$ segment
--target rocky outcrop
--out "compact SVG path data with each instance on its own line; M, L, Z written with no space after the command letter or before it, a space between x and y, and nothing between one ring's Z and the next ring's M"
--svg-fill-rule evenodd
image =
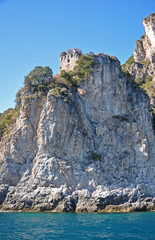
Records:
M130 79L135 80L139 87L140 87L147 92L148 95L150 99L150 103L152 107L152 111L153 111L155 115L155 14L153 13L143 20L143 24L145 32L145 33L141 38L141 40L136 40L136 46L134 50L133 55L122 67L123 71L127 71L131 74Z
M23 95L20 116L17 120L16 124L8 138L1 141L0 162L0 202L1 210L36 211L77 212L88 212L151 210L155 208L155 137L153 129L153 119L148 96L142 91L138 89L133 89L122 72L120 64L116 58L101 54L94 56L95 65L92 72L80 85L77 90L72 92L72 102L65 102L63 99L55 97L50 90L46 98L41 96L30 101Z
M133 55L134 57L135 62L138 62L145 61L146 55L143 45L143 42L140 40L136 40L136 47L135 47Z
M142 36L141 40L136 40L136 46L133 54L135 62L138 62L148 60L151 62L155 63L155 14L153 13L143 20L143 25L145 30L145 34Z
M141 40L136 40L136 45L133 54L133 62L128 64L128 62L124 65L123 65L132 75L134 79L140 78L145 82L146 77L149 75L152 77L153 81L155 81L155 14L153 13L143 20L143 24L145 32L145 33L141 38Z

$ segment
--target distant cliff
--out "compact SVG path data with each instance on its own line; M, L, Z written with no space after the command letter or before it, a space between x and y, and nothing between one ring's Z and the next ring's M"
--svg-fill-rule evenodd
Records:
M142 35L141 40L136 40L136 45L134 50L133 55L128 62L124 65L127 65L125 66L134 77L135 78L141 77L144 81L147 76L148 75L152 76L153 80L155 80L155 14L152 14L143 20L143 24L145 32L143 36Z
M140 87L145 91L146 91L150 98L150 102L155 115L155 13L153 13L143 20L143 24L145 32L143 36L142 35L141 40L136 40L136 45L133 54L133 56L129 58L127 62L122 66L123 70L128 71L131 75L130 77L128 74L128 78L133 79L138 85Z
M46 83L46 88L40 80L36 82L31 81L31 86L27 86L21 91L20 108L20 113L16 121L8 134L5 129L1 138L0 147L0 202L1 210L38 211L75 212L100 212L150 210L155 209L155 138L154 119L148 95L140 87L136 87L134 79L128 79L127 73L122 72L120 64L116 57L100 54L82 55L78 58L77 63L73 70L68 72L63 71L55 78L51 76ZM33 79L33 71L28 77L26 84L30 84L29 79Z
M136 40L136 46L133 54L135 62L147 61L148 60L153 63L155 63L155 13L153 13L143 20L143 25L145 30L145 34L141 37L141 40Z

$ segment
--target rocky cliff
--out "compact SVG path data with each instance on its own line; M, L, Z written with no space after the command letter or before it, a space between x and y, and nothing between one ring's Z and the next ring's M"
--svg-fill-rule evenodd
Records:
M148 95L138 88L134 88L122 71L119 61L114 57L101 54L93 55L94 64L93 68L84 80L80 82L77 88L71 91L72 101L66 101L49 90L47 96L40 95L28 101L24 92L22 95L20 114L9 135L3 136L0 143L0 204L1 210L36 211L77 212L94 212L151 210L155 209L155 131L153 123L153 116Z
M136 40L136 46L133 54L135 62L138 62L148 60L152 62L155 62L155 14L152 14L143 20L143 25L145 30L145 34L141 37L141 40Z
M141 40L136 40L136 45L133 54L132 62L131 60L129 63L127 62L126 66L125 66L134 77L135 79L139 77L141 77L144 81L147 75L151 75L153 78L154 81L155 79L155 14L153 13L143 20L143 24L145 33L144 34L141 38Z
M143 20L143 24L145 33L144 34L141 38L141 40L136 40L136 45L133 54L123 66L122 64L123 71L127 71L131 74L130 78L128 74L128 78L129 78L135 81L138 85L140 87L145 91L146 91L150 99L150 102L155 115L155 13L153 13Z

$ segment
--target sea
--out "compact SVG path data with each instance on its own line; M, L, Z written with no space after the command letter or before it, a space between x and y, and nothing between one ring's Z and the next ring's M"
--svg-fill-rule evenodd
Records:
M5 240L5 239L10 240L31 240L58 239L63 240L90 239L97 240L101 239L110 240L119 240L123 239L134 240L138 239L141 240L155 240L155 212L143 212L139 213L115 213L111 214L99 213L84 213L80 214L76 213L0 213L0 239Z

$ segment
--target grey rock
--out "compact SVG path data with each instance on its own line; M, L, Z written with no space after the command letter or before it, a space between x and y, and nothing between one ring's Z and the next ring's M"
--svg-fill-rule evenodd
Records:
M1 185L0 188L0 206L4 201L8 192L8 185Z
M155 63L154 61L155 53L155 15L154 13L152 14L143 20L143 25L145 30L145 34L144 35L141 39L142 40L136 40L136 46L133 54L135 62L138 62L146 60L150 60L150 61Z

